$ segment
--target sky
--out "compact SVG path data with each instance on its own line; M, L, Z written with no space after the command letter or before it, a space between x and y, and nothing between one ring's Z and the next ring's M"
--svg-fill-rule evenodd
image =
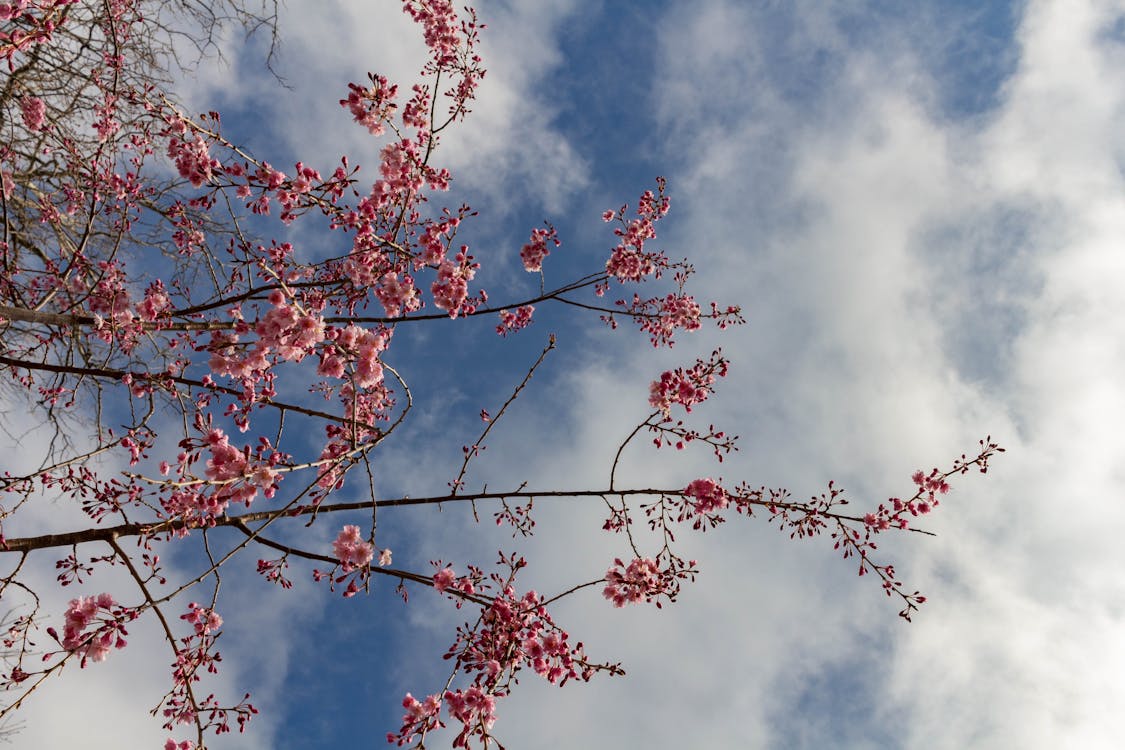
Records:
M912 623L824 539L796 542L755 518L679 539L702 573L673 606L614 609L594 589L562 602L554 617L594 655L623 663L628 676L555 688L530 675L497 708L496 736L510 748L1111 748L1125 732L1125 550L1122 546L1125 401L1125 25L1125 2L1074 0L1011 2L586 2L481 2L486 76L470 119L444 142L438 160L455 174L453 195L481 212L466 231L493 299L535 288L516 257L531 228L549 218L564 241L546 262L549 280L599 268L614 240L599 217L666 177L673 210L660 226L659 247L695 263L698 298L743 306L746 326L682 336L673 350L654 350L644 335L544 307L531 327L506 341L490 334L491 320L432 328L394 342L419 404L405 437L379 457L381 491L419 495L442 491L479 424L474 415L500 404L554 331L560 344L498 429L472 480L494 487L603 487L616 446L648 412L648 384L664 369L691 363L720 345L733 364L716 397L692 416L741 435L741 451L717 467L707 451L659 452L638 444L626 452L621 476L632 484L680 486L702 475L789 489L798 499L819 493L834 479L861 508L910 491L913 471L947 466L988 434L1007 449L986 474L963 476L925 526L937 536L890 538L881 546L904 580L929 598ZM300 578L292 592L277 592L236 569L223 582L228 605L221 687L234 695L251 689L261 713L246 736L219 740L215 747L295 748L384 745L380 737L398 727L402 694L435 692L445 681L443 654L463 613L421 590L404 606L389 589L345 601ZM396 3L291 3L280 19L279 81L263 68L261 40L232 38L225 62L205 61L180 87L193 107L223 111L225 131L277 165L301 159L329 170L341 154L372 164L379 148L335 102L371 69L409 86L425 50ZM600 576L623 549L592 504L541 504L536 537L518 541L457 509L411 511L379 522L398 565L425 570L430 559L491 564L498 550L520 549L531 563L524 583L547 593ZM26 708L16 747L118 747L122 731L157 748L166 735L146 713L163 692L167 657L142 623L128 650L50 685ZM293 240L312 254L326 252L314 230L297 229ZM11 455L35 455L33 434ZM52 720L61 701L73 721Z

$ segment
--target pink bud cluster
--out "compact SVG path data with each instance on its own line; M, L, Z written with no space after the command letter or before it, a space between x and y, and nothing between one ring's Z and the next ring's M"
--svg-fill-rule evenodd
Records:
M158 706L166 720L163 728L171 730L178 724L196 724L200 733L212 727L217 735L231 731L231 718L235 718L240 732L258 710L248 702L249 693L236 706L222 707L213 694L200 699L192 686L202 680L201 672L216 674L222 657L214 648L223 619L212 609L193 602L188 605L188 612L180 617L192 626L192 633L180 639L176 645L177 660L173 668L173 687Z
M278 585L285 589L292 588L292 581L286 577L285 572L288 567L288 560L283 556L282 558L270 560L259 559L257 562L257 572L265 577L267 581Z
M864 514L864 524L873 531L883 531L894 527L905 530L909 525L906 515L916 516L928 514L940 504L937 495L943 495L948 493L950 486L946 480L946 475L936 468L928 475L919 469L911 477L918 489L914 497L909 500L904 501L896 497L889 499L890 507L881 503L875 512Z
M7 61L10 70L15 68L15 57L17 53L49 41L53 33L66 18L66 6L77 4L78 0L13 0L9 2L0 3L0 22L5 22L5 26L0 28L0 59Z
M41 98L32 96L24 96L20 102L20 108L24 123L29 130L33 131L38 131L44 128L46 112L46 104Z

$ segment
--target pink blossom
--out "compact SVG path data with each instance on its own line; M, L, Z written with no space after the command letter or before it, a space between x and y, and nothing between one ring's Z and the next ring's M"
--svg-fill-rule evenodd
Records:
M198 187L211 180L214 170L220 167L220 163L210 156L208 145L201 136L196 135L194 139L186 142L174 137L169 140L167 151L168 156L173 159L180 175L189 180L193 187Z
M213 609L206 608L192 601L188 606L190 610L179 618L191 623L197 636L207 635L217 630L222 626L223 620Z
M697 359L696 364L689 368L678 368L673 371L665 371L658 380L651 382L649 404L662 412L665 418L669 417L672 404L678 404L684 407L687 412L691 412L691 407L706 400L714 392L713 385L718 377L725 377L728 370L727 362L717 349L708 360Z
M137 307L138 314L141 319L147 322L155 321L162 313L171 307L171 303L162 282L156 281L147 290L144 298Z
M502 310L499 312L500 322L496 329L498 334L505 336L510 333L520 330L531 324L534 311L534 307L530 305L525 305L518 308L514 311L508 310Z
M354 525L345 525L334 542L333 546L336 557L342 564L344 572L348 572L354 569L367 567L374 557L374 546L362 540L359 527Z
M247 466L247 459L243 452L233 447L221 429L213 429L208 436L208 441L212 457L206 461L206 475L208 479L224 482L243 476L246 472Z
M383 305L388 317L398 317L421 308L421 301L413 279L410 275L404 275L401 279L397 272L388 272L381 277L375 290L376 295Z
M709 478L703 478L692 481L683 492L686 496L694 498L694 506L697 513L702 514L707 514L726 508L729 502L729 497L725 490L713 480Z
M364 388L372 388L383 381L383 368L378 358L386 346L386 338L371 331L364 331L358 342L355 364L357 385Z
M116 604L111 595L105 593L92 597L80 597L71 601L65 615L65 623L64 636L61 643L64 649L81 654L84 664L87 660L100 663L106 659L113 648L124 649L126 642L123 637L124 631L117 613L112 612ZM88 628L97 625L96 629L91 632L86 632Z
M556 248L561 245L554 227L547 225L546 229L533 229L529 243L522 247L520 254L525 269L529 272L538 272L542 270L543 259L549 254L548 242L552 242Z
M325 377L339 378L343 377L345 371L344 362L340 357L326 351L321 354L321 360L317 370L318 374Z
M280 472L273 469L266 465L261 465L253 472L252 479L255 484L263 491L264 496L268 499L274 496L276 492L276 488L281 476Z
M635 558L627 566L619 559L615 559L615 564L607 572L605 577L606 585L603 591L603 596L619 608L631 603L650 601L665 590L665 584L656 561L650 558Z
M462 731L453 741L452 746L456 748L469 748L468 739L472 734L490 730L495 721L495 699L475 685L466 690L447 691L444 696L447 708L451 717L462 724Z
M456 318L460 313L468 295L468 282L472 280L479 265L471 262L471 256L467 255L468 248L464 245L453 261L446 260L439 266L437 278L433 283L431 288L436 307L448 311L451 318Z
M21 113L25 124L30 130L35 131L41 130L44 126L46 110L45 102L41 98L32 96L26 96L21 99L20 103Z
M404 3L404 10L417 22L423 26L425 43L431 50L435 63L441 67L455 63L457 50L461 43L458 31L460 25L453 3L448 0L419 0Z
M456 575L451 567L447 567L442 569L433 576L434 588L440 592L444 592L453 585L456 579Z
M396 107L393 100L397 94L397 86L389 84L385 77L368 74L373 86L368 89L354 83L349 83L349 93L347 98L339 101L340 105L350 110L356 122L366 127L371 134L377 136L382 135L384 131L384 124L393 117Z

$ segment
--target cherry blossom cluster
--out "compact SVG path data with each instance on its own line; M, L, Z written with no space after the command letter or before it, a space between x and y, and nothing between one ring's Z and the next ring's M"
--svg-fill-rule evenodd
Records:
M507 577L495 573L485 581L481 570L470 565L469 576L458 577L452 567L433 562L439 569L433 578L434 589L448 594L456 591L459 607L464 595L485 597L480 618L476 623L458 628L458 636L445 658L454 660L456 671L465 673L471 680L469 687L446 691L442 694L448 715L461 726L453 746L467 748L474 737L487 747L491 739L490 731L495 719L495 699L506 697L520 670L529 668L551 683L561 685L572 679L587 681L597 672L623 673L618 665L596 664L589 661L581 644L570 645L568 634L554 623L541 596L535 590L519 595L513 586L516 573L526 565L524 559L501 554L499 561L509 569ZM387 740L400 746L424 740L426 733L442 725L440 695L430 695L423 703L408 693L402 704L406 711L399 734L388 733Z
M406 712L402 719L402 725L398 734L388 733L386 738L388 743L394 743L401 747L413 742L417 738L424 738L427 733L434 730L446 726L440 721L441 699L439 695L428 695L424 702L416 699L408 692L401 703Z
M103 593L93 597L81 597L71 600L65 614L64 635L60 642L63 648L80 656L83 668L88 661L100 662L105 660L113 648L122 649L128 644L124 638L127 633L124 626L124 622L136 616L125 608L119 607L110 594Z
M325 324L319 316L307 314L286 303L284 294L278 289L269 294L269 301L273 306L256 324L253 329L257 337L252 348L240 347L244 353L239 354L239 330L247 331L249 326L236 327L236 333L215 332L212 336L209 366L213 374L238 378L253 378L269 369L276 359L298 362L311 353L326 336Z
M461 222L461 218L456 216L448 216L440 220L436 220L426 226L418 239L419 251L413 263L415 269L420 269L424 266L437 267L445 260L451 242Z
M468 282L472 280L480 264L473 261L473 256L469 255L467 245L451 260L446 259L439 265L437 277L431 287L435 305L449 313L450 318L455 318L460 314L472 314L478 305L487 300L486 296L479 299L468 297Z
M26 96L21 99L20 105L21 113L25 126L32 132L41 130L45 127L46 111L46 104L43 99L33 96Z
M693 296L680 293L671 293L663 297L643 298L635 294L632 301L618 300L615 305L624 313L636 320L641 330L649 334L654 347L674 345L676 332L681 330L691 332L699 329L703 318L712 319L720 329L745 322L739 307L732 306L720 311L715 303L711 303L711 312L704 314Z
M334 554L340 562L344 573L369 565L374 558L374 546L361 538L359 527L354 525L345 525L333 543Z
M328 579L331 590L335 591L335 586L348 582L343 592L344 598L351 598L361 591L369 589L371 576L371 565L378 551L378 566L385 567L392 563L392 552L389 548L379 550L370 542L362 539L360 527L353 525L345 525L333 543L334 556L339 562L338 568L326 573L318 569L313 571L313 579L318 582ZM279 561L260 561L257 570L268 578L279 576ZM279 580L282 586L287 588L286 581Z
M728 361L722 357L721 350L716 350L708 360L697 359L695 364L689 368L680 368L662 373L661 377L650 385L649 403L668 419L673 404L679 404L690 414L691 407L704 401L714 392L714 384L717 378L726 377L728 370Z
M553 684L560 684L572 678L587 680L593 675L594 668L587 664L582 645L569 646L567 633L556 626L544 606L538 593L530 591L520 597L510 585L499 594L483 612L480 626L471 632L462 631L459 643L450 648L450 653L456 654L458 664L466 672L473 675L478 684L495 685L503 673L518 670L522 663Z
M692 481L684 490L684 494L693 499L695 512L699 514L710 514L726 508L730 501L728 494L720 485L710 478L700 478Z
M532 230L530 241L521 248L520 255L525 269L529 272L541 272L544 258L549 255L548 243L552 243L556 248L562 244L553 225L548 224L544 229L537 228Z
M612 602L615 607L620 608L628 604L644 602L651 602L656 598L666 593L668 580L653 558L635 558L626 565L619 557L612 567L608 569L605 578L606 585L602 592L603 596Z
M436 560L431 563L440 569L433 575L432 580L434 589L439 592L451 591L466 595L473 595L483 576L479 569L471 568L468 575L459 577L452 566L441 566Z
M209 635L220 628L223 622L222 618L212 609L206 608L192 601L188 606L188 612L180 618L192 625L196 635L201 636Z
M444 697L448 713L453 720L461 723L462 728L452 743L452 747L469 749L470 739L475 736L487 736L496 719L494 697L483 690L478 686L474 685L465 690L447 691Z
M606 273L621 282L638 282L651 275L658 277L670 265L667 258L662 252L646 252L645 247L646 242L656 237L654 222L665 216L669 204L664 204L663 211L646 210L643 197L642 204L637 210L639 217L626 221L624 217L624 207L618 212L608 211L602 216L607 222L617 217L624 227L614 229L614 233L621 239L613 249L606 265ZM661 178L661 191L663 191L663 178ZM645 196L651 195L651 191L646 191Z
M461 41L459 31L461 24L451 0L405 0L403 9L416 22L423 26L425 43L430 50L436 64L442 66L454 64Z
M169 516L185 521L178 533L185 536L191 527L213 525L218 517L224 514L230 502L241 502L248 507L260 491L267 499L273 497L283 476L277 467L289 458L277 450L264 438L260 438L256 450L251 452L249 445L239 449L231 444L228 435L220 428L212 427L206 431L204 438L198 441L186 440L181 443L185 449L178 456L178 479L161 482L167 492L161 499L162 506ZM206 454L203 479L193 477L192 466ZM173 468L165 461L161 466L161 474L169 474ZM196 426L203 427L205 423L199 422Z
M169 138L167 148L167 155L174 163L181 177L187 178L193 187L199 187L211 181L215 171L221 167L221 163L210 155L207 142L198 134L194 138L183 140L176 138ZM180 121L181 133L186 131L186 126Z
M384 124L393 118L397 107L394 100L397 94L397 86L389 83L386 77L369 73L371 87L364 87L355 83L349 83L349 93L346 99L340 100L340 105L350 110L356 122L366 128L374 137L384 134Z
M630 301L621 298L615 302L616 311L635 320L643 332L648 333L654 346L673 346L677 331L694 331L699 329L703 318L713 319L721 329L744 322L740 309L733 305L722 310L713 302L709 313L705 313L693 296L684 292L687 281L694 273L694 268L685 261L672 263L664 253L645 250L646 243L656 237L655 223L666 215L670 206L669 197L665 195L666 181L661 176L657 181L657 192L646 191L638 201L637 218L627 219L628 206L606 211L602 218L607 222L617 220L620 225L613 231L620 239L612 251L606 266L606 276L622 283L640 283L650 278L659 279L668 271L673 271L678 291L645 299L635 293ZM617 326L614 311L609 311L601 318L613 328ZM596 285L595 291L600 296L608 290L608 280Z
M532 323L534 310L534 306L528 305L523 305L514 310L501 310L499 313L500 323L496 328L498 334L505 336L509 334L520 330L526 327Z
M926 515L939 505L938 495L947 494L951 486L946 480L949 475L935 468L928 474L919 469L912 476L912 480L918 488L914 497L906 501L893 497L888 500L889 506L881 503L875 511L865 514L864 522L867 527L875 531L885 531L893 526L900 529L906 529L909 525L906 515L915 516Z

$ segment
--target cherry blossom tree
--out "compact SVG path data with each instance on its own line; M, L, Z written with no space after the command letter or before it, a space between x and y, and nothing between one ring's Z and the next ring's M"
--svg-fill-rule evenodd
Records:
M91 669L127 645L129 627L142 617L159 623L173 668L156 712L169 732L166 749L203 748L209 736L243 728L257 711L249 695L220 699L207 688L208 675L218 670L223 622L241 614L218 594L224 569L250 561L266 584L289 588L294 576L309 576L345 598L379 585L433 590L467 614L448 647L449 681L405 696L403 722L387 739L400 746L423 747L428 733L449 724L457 747L500 745L491 735L498 702L528 670L554 684L624 673L620 665L588 653L551 614L554 602L592 587L614 606L670 603L698 569L676 551L677 532L704 532L735 516L763 518L792 537L824 537L863 574L872 574L908 621L925 597L902 586L892 564L876 557L879 535L912 530L915 518L936 509L956 475L985 470L999 447L988 438L944 469L919 470L905 496L855 511L836 485L804 502L783 491L702 476L673 487L626 487L617 476L626 447L647 439L658 452L704 445L720 463L737 441L720 427L693 425L691 410L714 395L730 364L720 350L658 375L646 387L651 413L640 425L626 426L601 488L534 487L526 476L497 491L474 485L470 469L506 412L558 345L552 334L536 360L518 373L507 401L480 410L477 436L449 470L448 491L431 497L380 497L373 480L381 449L412 429L411 373L395 366L395 342L424 326L463 326L477 316L491 317L490 336L528 335L537 309L549 305L637 328L657 347L668 347L705 324L723 328L744 322L738 307L698 302L690 289L694 267L653 247L657 229L672 205L662 178L634 202L604 211L608 254L595 269L561 284L551 277L551 256L564 241L550 224L528 229L527 244L513 250L532 279L523 298L494 300L473 282L482 264L466 241L475 213L468 205L442 205L453 176L439 162L441 138L467 117L484 74L476 14L443 0L406 0L404 10L419 26L429 58L409 91L376 74L340 87L341 113L378 140L378 163L364 171L344 154L330 168L299 162L279 168L224 136L219 113L190 116L167 89L177 47L173 22L144 0L21 0L0 5L0 55L7 67L1 95L0 363L9 398L56 435L38 465L10 468L0 481L0 595L14 612L4 637L6 717L69 664ZM385 538L377 520L407 506L468 503L521 536L534 533L533 501L566 497L605 505L604 531L618 536L621 550L603 576L548 595L521 586L522 556L500 552L495 567L441 560L420 571L396 567L390 549L410 542ZM27 571L53 568L59 586L80 589L96 570L111 566L128 571L131 588L78 594L63 612L45 611ZM48 497L80 511L86 523L38 535L11 534ZM314 226L338 255L260 238L298 223ZM160 556L190 546L201 551L199 570L181 580L170 579ZM225 17L255 25L236 5L215 5L195 19L204 31ZM300 542L302 528L332 528L334 543ZM206 47L209 35L188 37Z

